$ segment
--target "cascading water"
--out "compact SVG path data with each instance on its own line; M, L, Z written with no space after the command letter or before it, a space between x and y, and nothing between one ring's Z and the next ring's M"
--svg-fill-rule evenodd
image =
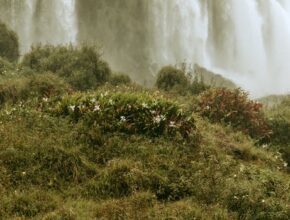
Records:
M51 1L43 0L0 0L0 19L6 23L18 33L20 40L21 52L26 52L34 44L40 43L61 44L70 42L75 44L76 40L77 32L75 16L75 0L49 0Z
M103 46L105 52L105 56L114 68L122 71L135 72L135 78L146 78L146 74L153 73L152 64L159 66L179 62L198 63L231 79L241 86L250 91L253 95L258 96L273 93L290 92L290 63L288 59L290 55L290 0L284 0L149 0L124 0L120 1L112 0L0 0L0 19L7 23L19 34L23 51L27 51L31 44L39 42L56 44L72 42L97 42Z

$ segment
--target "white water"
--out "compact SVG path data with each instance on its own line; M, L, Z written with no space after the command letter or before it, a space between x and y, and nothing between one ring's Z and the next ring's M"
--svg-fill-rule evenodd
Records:
M7 23L13 29L18 33L20 40L21 52L24 53L30 49L31 45L39 43L48 44L55 44L76 43L77 32L75 10L75 0L10 0L10 2L6 0L0 0L0 19Z
M212 70L217 71L251 92L255 96L277 93L290 92L290 0L284 0L159 0L142 0L149 1L147 17L143 18L149 25L150 38L144 47L149 49L145 52L151 61L163 65L179 62L198 63ZM18 32L21 41L22 51L27 51L31 44L39 42L56 44L72 42L77 43L78 29L77 25L82 18L77 16L75 0L12 0L8 9L7 0L0 0L0 17ZM104 42L120 49L120 53L132 57L132 51L121 47L118 41ZM108 56L115 60L119 57L107 50ZM123 13L127 15L126 11L118 11L118 13L110 14L106 16L116 16ZM118 0L99 0L105 5ZM128 3L130 8L130 0L121 0ZM103 30L97 30L100 37ZM131 31L137 26L132 26ZM107 29L106 34L111 34ZM98 19L98 23L103 22ZM113 39L108 37L103 39ZM130 10L125 8L121 10Z
M166 2L159 0L153 0L155 5L155 17L156 23L155 28L157 51L157 59L159 58L162 64L169 63L186 61L189 62L196 62L210 69L215 70L234 81L239 85L248 90L255 96L259 96L268 94L290 92L290 0L192 0L167 0Z

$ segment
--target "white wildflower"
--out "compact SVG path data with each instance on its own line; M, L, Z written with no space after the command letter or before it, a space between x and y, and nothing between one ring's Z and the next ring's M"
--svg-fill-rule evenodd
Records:
M238 197L236 196L232 197L235 199L238 199Z
M25 170L23 173L22 171L22 175L25 176L26 174Z
M114 104L114 101L111 99L109 99L109 104L112 105Z
M126 117L125 116L121 116L120 119L121 122L126 122Z
M268 147L268 145L267 144L263 144L262 147L263 149L264 147L264 149Z
M153 118L153 122L156 124L159 124L161 122L161 118L158 114L157 116Z
M69 108L73 111L75 111L75 105L70 105Z
M169 127L173 127L172 128L176 127L175 122L176 121L170 121Z
M262 203L266 203L265 202L264 198L263 200L261 200Z
M160 122L165 120L167 118L163 115L157 115L157 116L153 118L153 121L155 124L159 124Z
M206 106L206 109L209 110L210 110L210 106Z
M143 109L144 108L148 108L148 104L144 102L142 104Z
M48 102L48 98L46 97L45 96L42 100L44 101L42 102Z
M97 104L94 106L94 110L92 111L96 112L94 111L99 111L100 110L100 106L101 105Z
M234 178L237 178L237 175L235 173Z
M283 167L285 167L289 166L288 165L287 161L286 163L285 161L283 165L285 166Z

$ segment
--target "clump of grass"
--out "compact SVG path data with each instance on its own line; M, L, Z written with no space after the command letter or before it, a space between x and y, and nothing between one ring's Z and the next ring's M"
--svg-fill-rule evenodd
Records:
M59 205L57 200L48 193L44 191L34 190L32 191L28 191L20 192L16 191L7 196L5 196L0 199L1 205L0 211L1 210L4 210L1 217L1 211L0 212L0 217L5 218L9 216L17 217L21 217L32 218L40 214L43 214L47 212L55 210Z

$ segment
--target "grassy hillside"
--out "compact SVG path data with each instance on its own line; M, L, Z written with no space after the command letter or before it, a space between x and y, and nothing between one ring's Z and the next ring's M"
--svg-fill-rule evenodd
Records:
M35 49L19 65L4 63L8 67L0 78L0 219L41 219L45 220L104 219L253 219L290 219L290 178L285 153L281 151L282 140L279 135L272 139L273 128L278 128L282 123L265 125L271 117L278 119L273 109L269 109L266 116L261 112L261 105L248 99L246 94L238 90L214 89L201 85L200 95L187 92L179 93L182 86L175 83L172 88L166 87L166 91L155 89L145 89L130 82L128 76L117 77L92 49L85 49L41 47ZM184 88L191 90L195 83ZM288 149L286 143L283 149Z

